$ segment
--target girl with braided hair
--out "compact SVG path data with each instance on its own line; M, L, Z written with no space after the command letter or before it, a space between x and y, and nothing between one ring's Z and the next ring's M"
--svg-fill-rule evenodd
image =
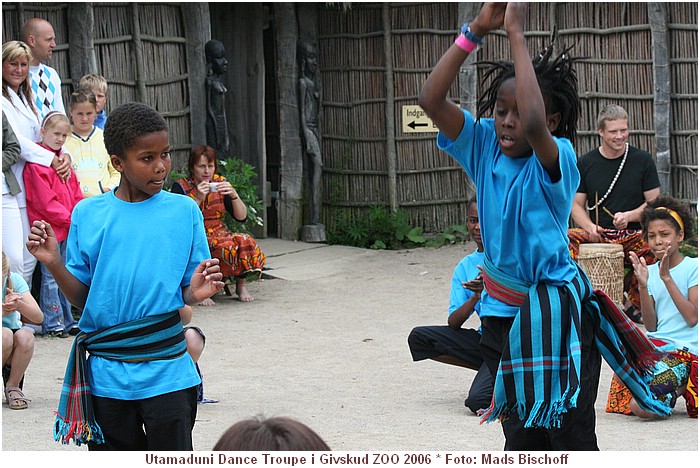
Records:
M621 341L614 323L596 300L589 280L569 255L567 232L569 214L579 179L573 145L580 110L576 76L568 50L556 56L551 45L532 61L526 45L524 30L526 3L485 3L477 17L463 26L462 32L431 72L419 95L419 103L440 130L436 145L457 160L475 184L484 249L481 350L495 380L493 401L482 417L482 421L502 420L506 450L597 450L594 408L601 366L601 351L613 368L619 367L644 409L662 414L646 385L626 360L626 352L651 352L643 335L627 329L628 341ZM495 62L485 76L492 83L480 100L476 119L446 98L466 57L482 43L484 34L502 27L506 30L514 63ZM629 350L622 347L629 342L638 347ZM481 117L494 110L494 118Z

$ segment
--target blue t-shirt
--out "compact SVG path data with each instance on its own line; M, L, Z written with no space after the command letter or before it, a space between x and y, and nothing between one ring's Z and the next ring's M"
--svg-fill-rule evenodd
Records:
M12 330L19 330L22 326L20 311L15 311L5 316L2 317L2 325L4 328L8 328ZM28 285L22 276L14 272L10 272L9 277L12 283L12 289L15 293L22 294L30 290L29 289ZM2 289L2 300L4 304L7 286L7 279L6 279Z
M577 267L570 255L568 247L568 222L574 197L580 178L576 165L576 155L570 140L563 138L553 138L559 149L560 180L553 182L535 154L522 158L507 157L500 150L492 119L480 119L478 124L468 112L464 111L465 123L457 140L453 142L440 131L436 144L459 162L476 186L479 216L485 254L499 270L529 284L544 282L558 286L569 282L577 275ZM485 290L482 294L481 317L491 316L514 317L519 307L510 306L493 298Z
M450 297L450 303L448 311L448 317L457 309L463 305L468 299L474 295L474 292L464 288L461 283L473 280L479 275L480 271L476 266L483 266L484 252L475 251L464 257L455 268L452 279ZM481 300L475 304L473 312L480 314ZM479 326L479 331L482 329Z
M165 191L159 192L143 202L130 203L117 198L114 191L81 200L73 210L67 245L67 269L79 280L90 288L79 326L87 333L147 316L167 313L183 306L182 288L189 285L190 279L198 264L210 256L201 211L192 199ZM189 354L185 353L180 358L137 363L123 362L91 356L89 361L91 390L94 395L119 399L142 399L198 385L200 380Z
M648 336L668 342L676 349L686 348L693 354L698 355L698 326L689 327L675 305L668 291L659 274L659 262L648 266L649 277L647 286L649 294L654 298L657 321L656 331L648 332ZM670 269L670 275L683 295L687 300L689 289L698 285L698 258L685 257L679 264Z
M102 130L104 130L104 128L107 118L105 110L103 109L100 113L96 114L94 125Z

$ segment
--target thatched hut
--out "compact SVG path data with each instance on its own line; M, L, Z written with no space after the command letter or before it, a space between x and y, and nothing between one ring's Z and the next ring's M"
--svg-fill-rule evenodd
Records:
M264 234L295 240L306 219L303 152L299 135L296 45L301 38L317 44L322 94L322 150L324 166L321 219L331 231L338 221L364 215L372 204L408 211L411 223L433 233L464 222L470 183L459 167L435 149L433 128L410 125L420 87L437 60L453 40L459 25L473 17L480 3L31 3L3 2L3 41L14 38L23 21L36 15L53 23L59 43L51 63L62 76L66 96L84 73L101 73L110 85L108 108L136 99L156 107L170 123L176 166L183 167L189 147L204 142L204 43L212 37L225 43L230 67L227 77L229 127L234 155L254 165L258 171L260 192L267 205ZM615 101L630 111L631 144L649 150L656 158L664 192L697 204L698 96L698 3L533 3L529 12L528 35L533 53L544 45L556 25L562 44L575 44L573 53L584 58L579 65L580 91L583 107L576 147L581 154L598 144L594 118L602 105ZM478 92L482 68L465 65L459 85L453 88L452 97L468 108ZM483 60L510 58L505 35L492 33L477 56Z

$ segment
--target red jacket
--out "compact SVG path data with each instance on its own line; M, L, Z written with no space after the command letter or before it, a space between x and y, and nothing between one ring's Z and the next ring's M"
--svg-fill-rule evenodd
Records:
M71 220L71 214L74 207L84 197L76 176L72 172L70 178L64 184L53 168L33 163L27 163L23 171L28 216L30 224L37 220L43 220L51 224L58 242L62 242L67 238Z

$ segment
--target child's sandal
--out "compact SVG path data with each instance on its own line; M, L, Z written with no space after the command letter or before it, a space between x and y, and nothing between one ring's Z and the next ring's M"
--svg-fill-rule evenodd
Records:
M30 401L23 393L19 387L5 387L5 394L9 408L15 410L19 410L27 408Z

